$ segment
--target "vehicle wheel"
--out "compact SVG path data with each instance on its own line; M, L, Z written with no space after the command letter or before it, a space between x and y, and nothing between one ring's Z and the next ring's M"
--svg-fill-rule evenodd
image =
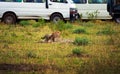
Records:
M3 17L2 21L7 24L15 24L16 22L16 16L12 13L6 13Z
M54 14L50 17L51 18L49 19L55 23L60 22L58 21L63 21L63 19L62 15L58 14Z
M118 23L120 23L120 18L115 18L115 21Z

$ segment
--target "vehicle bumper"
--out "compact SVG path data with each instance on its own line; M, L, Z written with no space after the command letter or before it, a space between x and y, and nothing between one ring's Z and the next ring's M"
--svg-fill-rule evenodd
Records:
M79 13L73 13L75 14L70 14L70 20L72 20L73 21L78 19L79 15Z

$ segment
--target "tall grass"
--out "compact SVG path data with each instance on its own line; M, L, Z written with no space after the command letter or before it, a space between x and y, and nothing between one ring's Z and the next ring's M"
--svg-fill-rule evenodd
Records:
M36 74L40 73L45 74L119 74L120 72L120 67L119 69L120 63L120 44L120 25L114 25L114 23L110 22L107 21L102 23L102 25L98 24L95 24L92 22L68 23L61 22L57 24L56 24L48 22L38 22L32 20L31 22L31 19L29 25L27 25L23 22L25 24L25 28L24 26L20 26L19 24L15 26L4 25L0 25L0 69L2 69L2 73L0 70L0 73L10 74L15 73L27 73L27 72L31 74L35 73ZM61 34L62 40L74 40L73 44L68 42L60 43L62 42L44 43L40 43L40 38L44 35L48 33L48 34L53 32L57 30L61 31L65 34L64 38ZM43 25L38 26L32 26L37 23L43 23ZM77 33L78 34L73 34L73 30L79 31ZM81 55L76 57L71 57L71 55L73 56L74 54L79 55ZM106 23L109 23L110 27L106 26ZM86 30L90 34L85 34ZM87 51L87 54L82 53ZM82 30L81 27L85 27ZM13 65L9 67L8 65ZM7 64L4 66L2 65ZM4 69L7 68L7 70Z

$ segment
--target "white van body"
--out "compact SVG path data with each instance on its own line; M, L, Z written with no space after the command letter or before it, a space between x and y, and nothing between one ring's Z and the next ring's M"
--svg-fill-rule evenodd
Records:
M76 5L77 9L78 9L78 13L81 15L81 19L112 19L112 18L107 11L107 0L73 0Z
M70 11L71 7L74 11L76 10L76 6L75 5L71 0L67 0L66 2L59 2L59 0L54 1L50 0L48 0L40 2L34 1L36 2L28 2L25 0L24 1L22 0L20 2L14 1L16 2L9 0L5 0L7 1L1 1L0 4L0 18L2 18L4 22L4 17L6 13L13 13L17 19L38 19L42 18L45 19L50 20L52 15L54 14L58 15L56 14L62 15L60 16L64 19L70 19ZM10 21L9 16L8 19L5 21Z

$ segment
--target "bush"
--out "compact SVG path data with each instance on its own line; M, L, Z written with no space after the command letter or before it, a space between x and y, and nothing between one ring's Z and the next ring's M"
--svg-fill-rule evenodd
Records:
M38 19L39 24L45 25L43 24L45 24L45 20L41 18L42 19Z
M97 34L98 34L101 35L99 34L107 35L111 35L115 33L115 31L110 27L105 27L107 28L103 28L103 30L97 32Z
M79 48L74 48L72 51L73 54L77 55L81 55L81 49Z
M65 27L66 29L70 29L74 27L73 26L72 24L67 22L66 24L65 22Z
M34 27L40 27L42 25L39 23L35 23L31 25Z
M28 21L30 25L32 25L38 22L35 21L37 20L30 20Z
M90 41L86 38L82 38L76 37L74 42L72 43L79 46L80 45L87 45L89 42Z
M30 22L26 20L22 20L21 22L20 20L20 25L24 26L31 25L28 23Z
M86 30L83 28L77 28L79 29L75 29L73 32L73 33L78 34L82 33L86 33Z
M26 54L28 58L36 58L37 57L37 53L36 55L35 51L31 51L33 50L29 51L26 53Z
M33 27L36 27L34 28L39 27L46 25L45 24L45 20L43 19L38 19L38 22L34 22L34 21L31 22Z
M63 21L61 21L56 24L54 24L54 28L57 30L61 31L73 28L73 25L67 22L68 23L64 23Z

